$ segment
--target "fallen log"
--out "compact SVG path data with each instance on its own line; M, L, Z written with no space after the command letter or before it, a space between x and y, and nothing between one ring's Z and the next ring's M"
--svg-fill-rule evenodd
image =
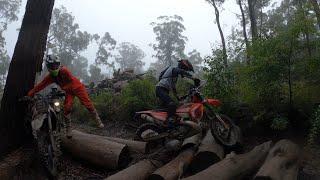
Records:
M150 149L150 146L148 142L136 141L124 139L111 137L104 137L104 136L102 137L108 140L127 145L130 152L132 152L145 153L143 154L149 153Z
M145 159L145 160L140 161L137 163L111 176L110 176L104 180L123 180L127 179L134 180L144 180L150 175L158 168L162 166L162 163L156 160Z
M191 162L193 158L195 152L195 148L190 148L183 151L174 159L159 169L157 170L149 176L148 180L176 180L180 178L186 170L188 166Z
M276 180L296 180L298 175L298 171L300 163L300 149L297 145L292 142L288 140L280 140L280 141L276 143L272 149L270 151L264 163L259 170L254 179L257 180L269 179Z
M116 169L125 167L129 162L130 158L129 157L129 153L127 145L121 144L116 142L110 141L102 137L85 133L78 131L72 131L72 138L70 139L63 137L62 140L62 145L63 149L72 154L75 157L87 161L92 164L98 166L105 168L112 169Z
M208 179L221 180L226 180L241 179L245 175L252 173L259 167L260 167L268 153L271 147L272 142L270 141L257 146L251 151L245 154L241 154L237 155L233 153L230 154L225 158L221 161L211 166L205 170L198 173L185 179L186 180L204 180Z
M149 152L150 148L150 144L146 142L138 141L129 140L120 138L111 137L95 135L91 134L93 138L93 136L98 139L102 138L115 142L122 144L123 144L127 145L130 152L133 152L144 153L144 154ZM73 130L75 132L80 132L81 134L81 131Z
M181 150L182 148L182 150L187 149L191 147L196 147L200 144L202 136L202 135L203 134L199 133L195 135L185 139L184 140L182 144Z
M224 150L222 146L216 142L209 129L206 135L202 141L194 158L190 165L188 170L191 174L195 174L203 170L216 163L224 158Z

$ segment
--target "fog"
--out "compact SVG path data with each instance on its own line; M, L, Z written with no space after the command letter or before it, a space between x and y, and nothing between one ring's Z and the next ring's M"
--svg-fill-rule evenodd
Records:
M118 43L126 41L136 44L147 54L144 59L147 68L155 59L151 57L154 53L149 44L155 42L155 36L152 29L151 22L156 21L157 16L166 15L172 15L176 14L183 17L186 30L183 34L189 38L186 47L186 53L194 49L198 50L202 56L209 55L211 51L211 47L220 43L220 37L215 22L214 8L204 0L138 0L134 1L126 0L56 0L55 7L65 6L70 13L75 17L75 22L79 24L80 30L84 30L90 33L97 33L102 36L105 32L109 32ZM232 26L238 25L240 21L236 18L236 14L240 13L237 5L232 1L227 1L223 6L221 14L221 22L225 35L230 34ZM19 14L19 21L10 24L8 29L5 34L7 50L10 56L13 54L14 47L17 39L18 33L17 29L20 27L24 12L26 0L23 1ZM89 62L93 63L96 51L96 46L90 45L87 51L83 52L83 55L88 58Z

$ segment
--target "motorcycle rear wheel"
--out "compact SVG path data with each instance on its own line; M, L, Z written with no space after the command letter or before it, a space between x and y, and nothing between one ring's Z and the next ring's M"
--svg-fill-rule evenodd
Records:
M214 137L217 141L219 143L227 147L231 148L235 148L240 146L241 145L242 137L240 128L236 125L234 123L232 120L232 119L225 115L220 115L220 116L225 123L229 125L229 129L226 129L223 125L219 120L215 119L210 123L210 126L211 132Z
M151 138L156 136L164 132L164 130L155 124L151 123L145 123L138 127L138 129L136 131L136 140L143 141L148 141L147 138Z

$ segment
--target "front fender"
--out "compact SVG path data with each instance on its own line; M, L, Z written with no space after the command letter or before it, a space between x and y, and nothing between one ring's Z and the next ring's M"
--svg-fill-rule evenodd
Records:
M34 118L33 119L31 122L32 129L36 131L40 129L42 126L44 121L47 117L47 114L41 114L39 115Z

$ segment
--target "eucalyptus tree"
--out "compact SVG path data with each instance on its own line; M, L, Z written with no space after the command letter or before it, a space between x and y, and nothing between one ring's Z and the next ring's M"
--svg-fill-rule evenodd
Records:
M6 42L4 37L3 34L7 29L8 24L14 21L18 20L17 14L21 5L21 0L0 0L0 91L3 90L5 83L10 61L10 57L8 56L7 51L5 47Z
M188 38L182 34L185 30L185 26L183 24L183 18L177 15L172 16L161 16L157 18L157 22L152 22L153 30L156 36L156 43L150 44L156 53L154 57L158 58L156 62L151 64L151 69L154 69L158 71L162 69L167 66L176 64L179 59L185 56L184 52L187 39Z
M225 1L226 0L205 0L208 2L214 7L215 13L215 17L217 26L219 30L221 40L222 48L222 56L225 67L229 66L228 65L227 54L226 44L224 35L220 22L220 13L218 7L222 5Z
M142 60L145 56L145 53L137 46L131 43L127 42L122 42L117 49L118 50L118 54L115 58L115 60L119 65L121 70L123 71L127 69L132 69L137 73L141 73L142 71L142 69L145 64Z

